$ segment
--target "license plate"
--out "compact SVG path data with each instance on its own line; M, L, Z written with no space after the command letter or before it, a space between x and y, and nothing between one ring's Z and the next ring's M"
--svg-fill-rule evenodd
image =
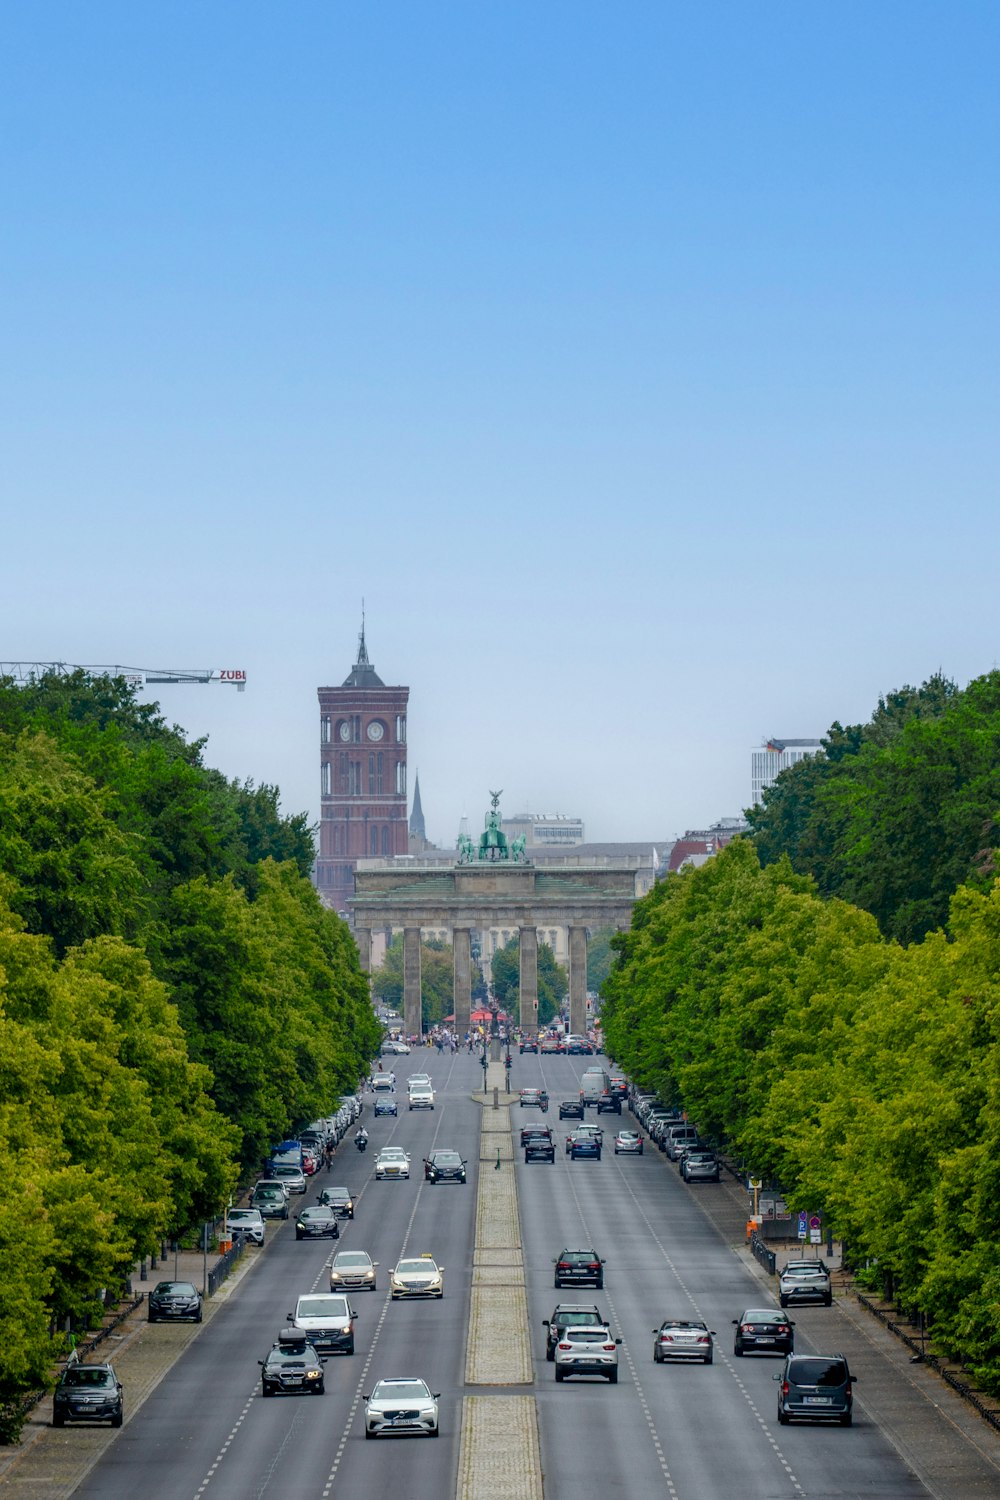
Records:
M293 1386L302 1385L302 1377L290 1377L286 1379L286 1384Z
M757 1342L763 1344L773 1344L776 1340L770 1336L757 1336Z
M804 1404L821 1405L831 1405L831 1398L823 1397L808 1396L804 1398Z
M394 1427L401 1426L406 1426L410 1425L410 1419L406 1418L395 1418L390 1420L389 1425Z

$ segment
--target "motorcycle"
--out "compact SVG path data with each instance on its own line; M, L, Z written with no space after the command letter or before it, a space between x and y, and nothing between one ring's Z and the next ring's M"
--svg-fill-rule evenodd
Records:
M367 1147L367 1137L355 1137L355 1145L359 1152L364 1152Z

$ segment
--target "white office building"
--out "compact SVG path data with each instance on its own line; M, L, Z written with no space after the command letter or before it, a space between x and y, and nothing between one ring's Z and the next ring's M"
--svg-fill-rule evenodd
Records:
M764 790L774 782L780 772L805 758L823 754L822 741L818 739L783 739L771 738L751 751L751 773L752 805L757 806L762 802Z

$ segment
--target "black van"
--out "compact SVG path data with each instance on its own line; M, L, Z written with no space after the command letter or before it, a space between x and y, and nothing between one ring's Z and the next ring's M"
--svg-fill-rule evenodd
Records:
M850 1373L846 1357L840 1354L822 1356L792 1354L787 1357L782 1373L773 1378L779 1382L778 1407L778 1422L786 1426L793 1417L814 1420L836 1420L845 1426L851 1425L853 1412L853 1384L856 1378Z

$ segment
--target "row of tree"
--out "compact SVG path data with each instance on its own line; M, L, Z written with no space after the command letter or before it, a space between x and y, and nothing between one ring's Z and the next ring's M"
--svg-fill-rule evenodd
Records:
M703 867L663 880L635 907L632 930L613 939L618 962L605 987L604 1017L608 1048L638 1082L685 1106L702 1131L726 1144L755 1173L782 1187L792 1209L820 1211L861 1272L912 1309L925 1312L940 1348L965 1361L989 1391L1000 1389L1000 882L983 891L965 885L952 895L948 927L907 948L882 935L872 915L837 898L826 899L782 857L763 867L751 842L739 839Z
M202 749L136 699L122 680L46 675L23 688L0 679L0 1253L0 1398L6 1436L17 1430L18 1397L44 1380L67 1324L79 1326L99 1312L101 1293L121 1287L133 1264L164 1240L221 1211L239 1177L257 1165L269 1142L331 1108L338 1095L355 1085L378 1046L379 1030L346 925L321 906L307 877L314 853L306 819L280 815L277 788L231 783L203 764Z

